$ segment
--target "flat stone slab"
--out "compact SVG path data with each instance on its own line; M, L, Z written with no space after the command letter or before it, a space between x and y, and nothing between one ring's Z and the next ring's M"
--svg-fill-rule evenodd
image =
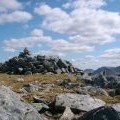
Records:
M83 95L68 93L64 94L62 94L57 96L56 98L56 102L55 104L56 106L67 107L74 108L78 110L86 111L90 111L91 110L105 105L105 102L99 99L93 98L88 95Z

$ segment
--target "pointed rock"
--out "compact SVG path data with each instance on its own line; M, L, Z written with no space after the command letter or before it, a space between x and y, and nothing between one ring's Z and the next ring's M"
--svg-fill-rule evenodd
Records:
M66 107L66 108L63 114L59 120L72 120L74 117L74 115L69 107Z

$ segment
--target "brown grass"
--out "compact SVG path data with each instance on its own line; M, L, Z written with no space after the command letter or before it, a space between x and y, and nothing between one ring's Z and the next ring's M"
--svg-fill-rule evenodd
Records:
M98 96L97 98L102 100L106 102L107 104L111 104L120 103L120 96L111 97L109 96Z
M47 75L38 74L30 75L12 75L4 74L0 74L0 80L3 85L9 86L11 87L13 91L18 92L20 92L20 88L25 84L29 84L28 83L37 81L42 84L52 84L57 82L58 80L69 79L74 83L76 83L76 76L74 75L61 74ZM70 90L65 88L61 86L59 86L56 84L55 83L54 87L52 87L49 91L39 92L28 93L22 97L28 102L32 102L33 100L33 96L40 96L40 97L45 99L46 101L50 101L49 102L54 100L56 95L60 94L61 93L73 92L73 90ZM17 79L19 78L23 78L24 80L24 82L18 82Z
M61 86L58 86L56 83L58 80L69 79L74 83L85 84L81 81L82 82L76 81L76 76L74 75L61 74L47 75L38 74L30 75L12 75L4 74L0 73L0 83L6 86L10 86L11 87L13 91L17 92L21 92L19 91L21 87L25 84L29 84L28 83L37 81L42 84L54 84L52 83L56 84L48 91L42 91L38 92L28 93L25 95L23 95L23 98L28 102L32 102L33 100L33 96L40 96L40 97L45 99L46 101L50 102L54 100L56 95L63 93L66 93L71 92L69 93L75 92L74 89L67 89ZM118 103L120 103L120 96L111 97L109 96L94 96L104 101L109 104ZM23 78L24 80L24 82L18 82L17 79L19 78Z

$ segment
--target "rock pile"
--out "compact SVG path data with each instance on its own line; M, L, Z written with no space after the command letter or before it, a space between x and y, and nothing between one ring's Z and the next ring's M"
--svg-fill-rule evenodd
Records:
M0 66L0 71L11 74L26 74L43 73L52 73L56 74L63 73L73 73L75 72L75 68L73 66L69 61L63 60L58 57L48 56L43 56L39 55L32 57L28 49L26 47L19 55L10 59L4 63Z

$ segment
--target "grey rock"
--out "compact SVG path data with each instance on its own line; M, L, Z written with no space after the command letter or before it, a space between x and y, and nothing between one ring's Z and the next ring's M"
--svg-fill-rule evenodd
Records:
M8 88L4 86L0 86L0 120L42 120L42 119L36 110L30 105L26 103L22 102L20 96L12 91Z
M28 92L32 92L39 91L40 87L39 85L35 85L30 83L31 84L27 84L23 85L22 89L23 87L24 89L25 90Z
M23 71L23 68L18 68L18 71L21 72Z
M107 90L107 91L109 95L110 96L114 97L115 95L115 89L111 89Z
M74 67L70 65L69 67L68 65L68 70L70 73L74 73L75 72Z
M112 106L120 115L120 103L115 103L117 104L113 104Z
M68 85L72 82L71 81L70 79L63 79L65 80L60 80L58 81L58 85L66 87L66 86L70 86Z
M116 86L115 91L115 95L120 95L120 83Z
M16 81L19 82L23 82L26 81L22 78L17 78Z
M68 64L67 65L66 61L59 59L57 63L57 64L59 67L60 68L67 68Z
M39 112L48 110L49 108L46 104L42 103L32 103L32 106Z
M95 85L99 86L103 88L105 87L110 88L112 89L117 87L117 86L120 82L120 77L116 76L106 76L102 74L97 74L99 75L95 75L92 77L93 83L93 85Z
M60 80L56 83L60 86L62 86L68 89L71 89L77 86L79 86L79 84L75 83L71 83L73 82L69 79L62 79L64 80Z
M81 81L81 80L85 82L87 84L92 84L93 80L92 80L91 76L88 75L88 73L81 72L81 74L78 74L77 77L77 81Z
M31 71L27 71L26 73L25 71L25 75L32 75L32 72Z
M51 72L48 72L44 74L48 75L53 75L55 73Z
M42 103L47 104L44 99L43 99L38 96L33 96L33 99L34 103Z
M54 73L58 74L62 73L61 69L58 69L54 71L56 72Z
M74 116L74 115L70 108L68 107L66 107L64 112L60 119L58 120L73 120Z
M103 75L101 74L96 76L95 76L91 79L93 79L93 84L94 84L103 88L103 87L107 86L108 82L107 78Z
M63 107L69 106L67 107L73 108L79 110L85 111L89 111L95 108L97 108L101 106L104 106L105 104L105 102L101 100L94 98L93 98L88 95L83 95L68 93L64 94L61 94L56 97L56 100L55 105L58 106L62 106L60 107L64 106Z
M82 93L85 94L95 95L102 96L109 96L107 92L103 89L101 88L96 86L96 87L91 86L88 86L84 87L80 87L77 91L77 93L82 94Z
M62 73L66 73L66 69L65 68L61 68Z

